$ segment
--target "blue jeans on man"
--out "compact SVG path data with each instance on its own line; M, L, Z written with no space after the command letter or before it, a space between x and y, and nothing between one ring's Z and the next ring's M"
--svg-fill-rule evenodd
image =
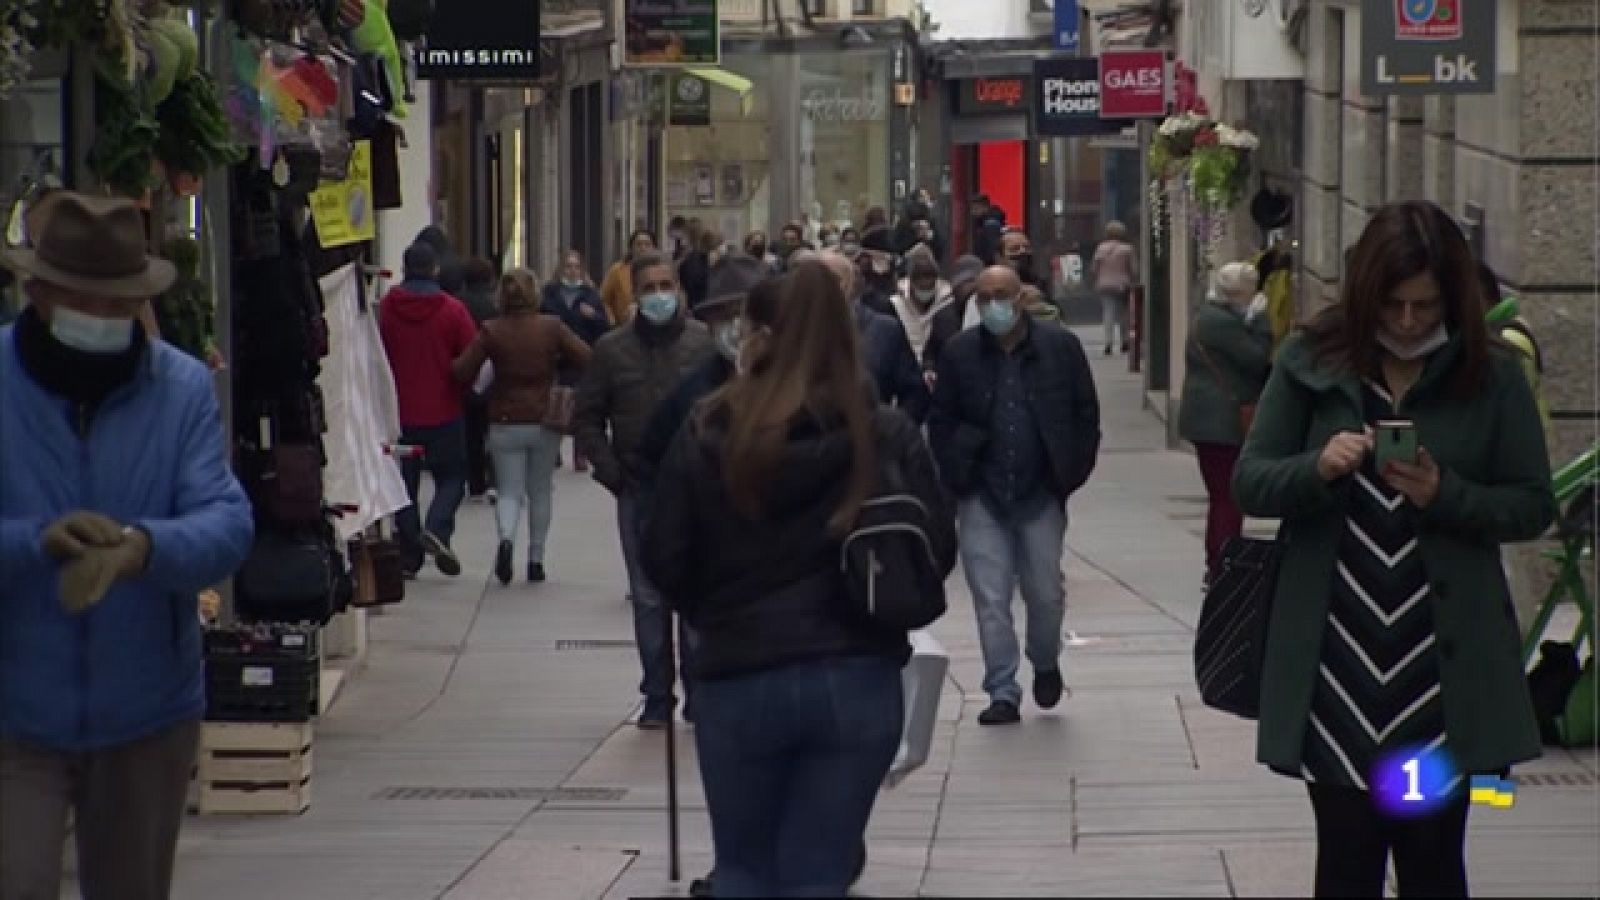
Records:
M739 676L703 681L697 687L698 718L695 737L714 840L716 867L711 877L713 897L844 897L857 874L866 829L879 789L898 750L903 724L901 669L895 660L877 657L844 657L804 662Z
M998 516L980 494L965 499L959 506L960 554L974 604L985 669L983 688L992 701L1020 706L1023 692L1017 680L1021 653L1012 613L1013 595L1020 589L1025 609L1026 655L1035 672L1055 672L1059 669L1066 598L1062 559L1067 520L1065 506L1053 501L1022 515Z
M406 457L401 460L401 471L411 505L395 514L395 526L408 569L420 568L423 557L423 528L448 549L453 538L456 516L465 495L468 467L465 424L462 418L439 426L402 429L400 444L423 448L423 458ZM424 468L431 474L434 488L425 523L421 519L418 507L421 478Z
M685 717L693 719L691 671L694 635L680 618L677 623L678 653L674 653L671 628L674 617L660 593L650 582L642 567L641 556L642 533L649 506L647 493L631 487L617 496L620 541L628 577L636 640L643 674L639 688L646 701L639 720L640 726L660 726L669 721L678 701L674 691L674 656L678 656L678 665L685 689Z

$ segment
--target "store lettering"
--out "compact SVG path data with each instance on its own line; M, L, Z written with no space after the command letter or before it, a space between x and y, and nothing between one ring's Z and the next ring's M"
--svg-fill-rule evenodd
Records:
M1098 82L1093 80L1080 80L1046 79L1043 83L1044 105L1043 110L1046 115L1058 115L1098 113L1100 107Z
M1012 79L997 80L985 79L977 79L974 84L974 93L976 101L981 104L991 104L1012 107L1019 106L1023 100L1024 87L1020 80Z
M816 89L807 94L802 102L802 106L813 120L827 122L852 122L875 121L883 119L886 113L885 104L881 99L867 96L846 96L836 87L831 92L825 89Z
M1144 69L1126 70L1110 69L1105 76L1105 81L1108 86L1116 89L1155 90L1163 87L1163 70L1159 68L1142 68Z
M423 65L437 67L460 66L524 66L533 64L539 58L536 50L463 50L434 48L423 51L422 58Z

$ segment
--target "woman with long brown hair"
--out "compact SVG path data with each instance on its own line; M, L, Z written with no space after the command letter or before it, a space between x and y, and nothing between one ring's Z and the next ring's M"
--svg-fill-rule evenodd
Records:
M1402 203L1379 209L1354 247L1340 301L1284 343L1260 402L1232 483L1245 514L1280 519L1280 564L1262 673L1257 758L1276 771L1306 781L1318 829L1317 896L1382 897L1387 861L1393 857L1400 896L1466 896L1464 849L1470 775L1496 775L1540 754L1540 741L1520 657L1518 631L1500 561L1500 544L1538 538L1556 514L1547 454L1537 407L1515 356L1487 335L1485 301L1469 246L1451 216L1431 203Z
M744 311L738 376L704 402L674 442L662 467L645 546L645 567L652 580L696 632L696 738L717 853L712 889L715 896L844 896L853 878L873 801L898 747L903 717L900 670L910 655L906 635L850 610L840 572L841 541L878 485L881 463L896 463L906 486L931 512L933 545L954 565L954 521L919 431L900 411L877 407L851 311L837 278L821 263L805 262L784 279L778 292L753 292Z
M494 460L498 494L496 511L499 539L494 572L502 585L511 582L513 549L520 513L526 504L529 522L528 581L545 581L544 550L553 515L553 475L562 435L545 425L552 390L563 368L581 372L591 358L590 346L554 315L540 314L541 292L536 276L526 269L515 269L502 276L498 294L501 315L483 325L476 339L453 365L456 379L469 383L486 359L493 364L494 379L489 389L489 432L487 446Z

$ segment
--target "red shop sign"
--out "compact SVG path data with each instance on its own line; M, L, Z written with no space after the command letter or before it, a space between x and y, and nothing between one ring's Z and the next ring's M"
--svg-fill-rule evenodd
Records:
M1166 115L1168 98L1168 69L1165 50L1107 51L1100 55L1101 99L1100 117L1104 119L1155 118Z

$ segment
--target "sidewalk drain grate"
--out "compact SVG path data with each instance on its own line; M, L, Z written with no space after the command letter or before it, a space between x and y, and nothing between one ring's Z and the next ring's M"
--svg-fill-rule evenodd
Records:
M405 786L384 788L375 795L375 799L384 800L512 800L566 802L616 802L624 798L628 790L616 788L558 788L552 789L505 787L493 788L477 787Z
M1585 772L1543 772L1513 775L1516 784L1534 787L1594 787L1597 783L1596 775Z
M590 639L586 640L556 640L555 645L555 650L621 649L626 648L630 649L636 646L635 641L626 639Z

